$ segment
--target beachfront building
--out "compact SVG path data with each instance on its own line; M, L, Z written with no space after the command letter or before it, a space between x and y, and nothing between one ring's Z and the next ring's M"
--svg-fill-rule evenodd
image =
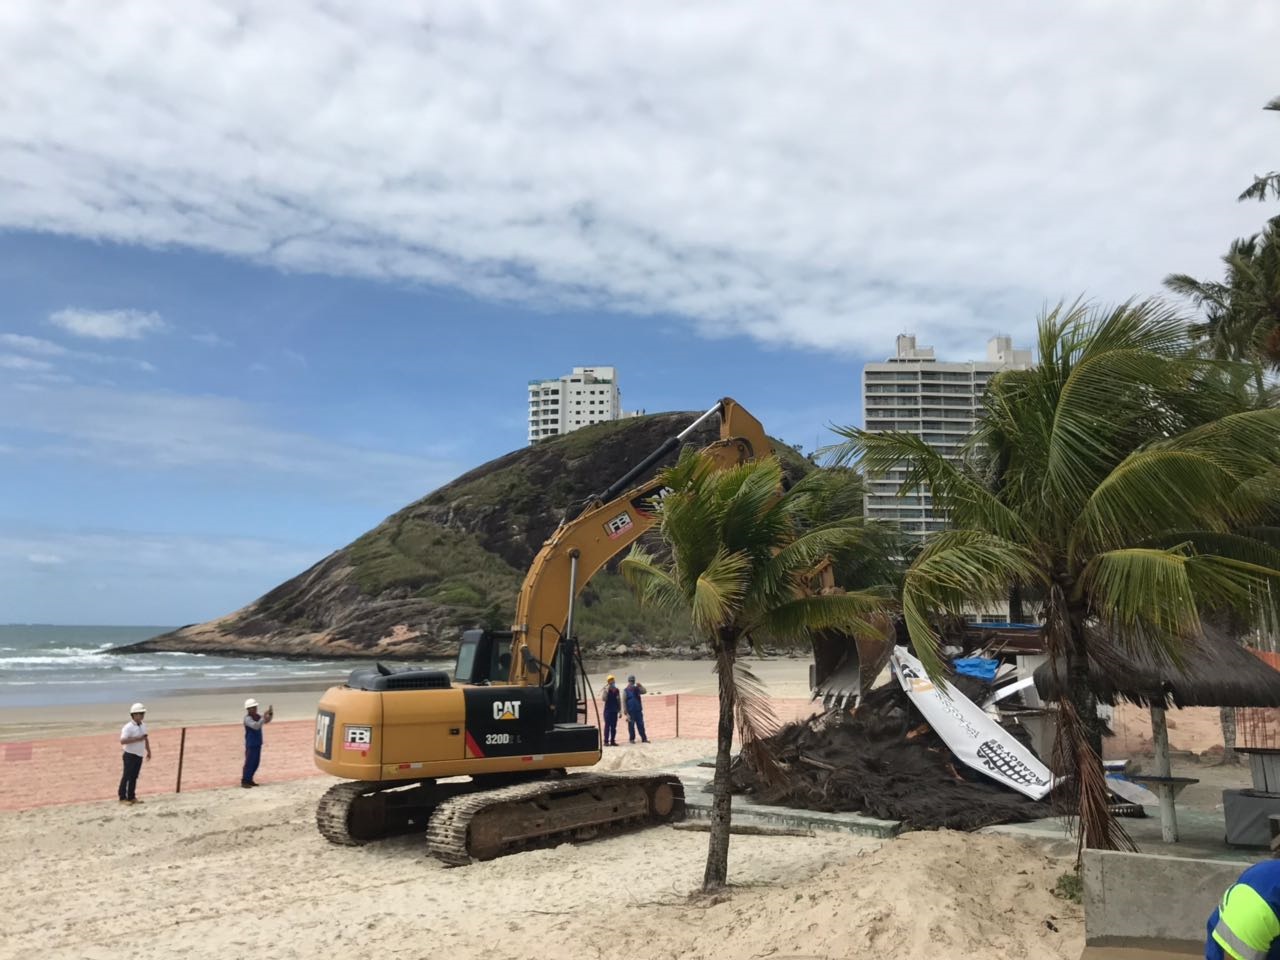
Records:
M994 374L1005 369L1028 369L1032 364L1031 351L1015 349L1010 336L995 336L988 341L986 360L954 362L937 360L933 347L918 347L915 335L898 335L895 355L882 363L869 363L863 368L862 385L864 428L869 431L896 431L916 435L947 458L958 458L964 438L972 431L986 385ZM881 476L868 476L865 512L868 517L896 521L904 531L920 536L945 528L945 518L934 511L930 495L922 490L900 498L897 494L907 472L901 467Z
M569 433L584 426L622 418L621 401L615 368L611 366L584 366L573 368L571 373L556 378L528 380L528 443L533 444L547 438Z

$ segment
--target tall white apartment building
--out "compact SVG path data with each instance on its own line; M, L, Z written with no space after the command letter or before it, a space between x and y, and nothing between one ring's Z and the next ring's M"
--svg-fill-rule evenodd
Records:
M619 419L623 416L615 368L611 366L573 367L572 373L557 378L528 381L528 442L532 444L549 437L565 434L594 423Z
M998 336L988 340L986 361L938 362L932 347L917 347L915 335L898 335L896 355L881 363L866 364L863 370L863 393L864 428L868 431L896 431L914 434L949 458L958 459L963 439L973 430L987 383L996 372L1007 369L1028 369L1032 364L1032 351L1014 349L1011 337ZM930 495L922 490L902 498L896 495L908 471L900 467L884 475L867 477L866 516L895 521L903 530L920 536L945 528L945 518L934 511Z

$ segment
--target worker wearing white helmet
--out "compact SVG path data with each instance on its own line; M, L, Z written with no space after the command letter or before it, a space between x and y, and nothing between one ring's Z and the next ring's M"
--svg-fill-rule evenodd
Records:
M273 707L269 705L264 713L258 714L259 702L253 698L247 698L244 705L246 711L243 721L245 732L245 759L241 782L243 789L257 786L254 777L259 766L263 741L262 727L273 718Z
M130 721L122 727L120 738L122 750L123 771L118 790L119 802L134 804L140 802L136 797L137 781L144 759L151 760L151 751L147 729L144 721L146 709L143 703L134 703L130 709Z

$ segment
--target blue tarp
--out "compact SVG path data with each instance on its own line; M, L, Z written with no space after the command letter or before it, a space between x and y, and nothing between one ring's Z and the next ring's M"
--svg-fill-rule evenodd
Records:
M952 662L953 668L957 674L974 677L989 682L993 682L1000 662L994 659L978 658L960 658Z

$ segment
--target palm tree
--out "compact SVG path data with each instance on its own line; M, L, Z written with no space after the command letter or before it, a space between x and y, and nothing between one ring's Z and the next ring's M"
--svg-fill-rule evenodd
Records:
M806 578L823 559L861 542L871 528L859 517L810 525L823 480L806 478L782 493L782 468L774 456L720 472L706 456L687 454L661 476L668 493L661 499L659 532L670 559L661 559L637 547L621 563L621 571L644 604L689 611L695 631L704 638L714 658L718 677L719 713L710 840L703 887L708 892L726 885L731 811L730 757L736 720L744 755L766 777L775 769L761 741L773 722L762 687L738 659L743 642L802 642L819 630L879 631L891 594L890 589L853 591L835 595L811 595L806 592Z
M1252 199L1265 200L1269 194L1275 198L1280 199L1280 171L1275 171L1263 176L1255 176L1254 182L1237 199L1241 201ZM1280 96L1267 103L1264 109L1269 110L1280 111Z
M1042 601L1049 653L1067 664L1069 697L1061 706L1060 768L1076 774L1083 842L1090 846L1114 846L1120 838L1107 810L1099 766L1100 736L1087 674L1091 630L1101 628L1132 647L1153 648L1176 660L1180 639L1199 631L1203 611L1229 609L1258 614L1257 602L1280 577L1280 552L1249 531L1277 498L1280 476L1280 409L1251 409L1223 386L1222 365L1189 355L1187 325L1167 306L1148 301L1107 310L1059 306L1039 320L1039 365L1027 371L1005 371L993 379L965 461L951 462L912 435L841 429L846 441L833 451L836 463L858 459L869 475L907 465L906 489L927 486L948 516L951 528L930 539L905 573L902 610L916 651L932 673L939 672L937 623L940 614L959 614L966 605L1006 598L1011 582L1031 588ZM999 483L992 488L991 450L999 453Z
M1223 259L1226 269L1223 281L1201 281L1184 274L1170 274L1164 282L1167 288L1191 301L1204 316L1204 321L1191 327L1193 335L1199 342L1199 349L1208 356L1239 361L1258 360L1280 370L1280 223L1272 223L1256 236L1234 241ZM1257 388L1263 387L1262 370L1257 375Z

